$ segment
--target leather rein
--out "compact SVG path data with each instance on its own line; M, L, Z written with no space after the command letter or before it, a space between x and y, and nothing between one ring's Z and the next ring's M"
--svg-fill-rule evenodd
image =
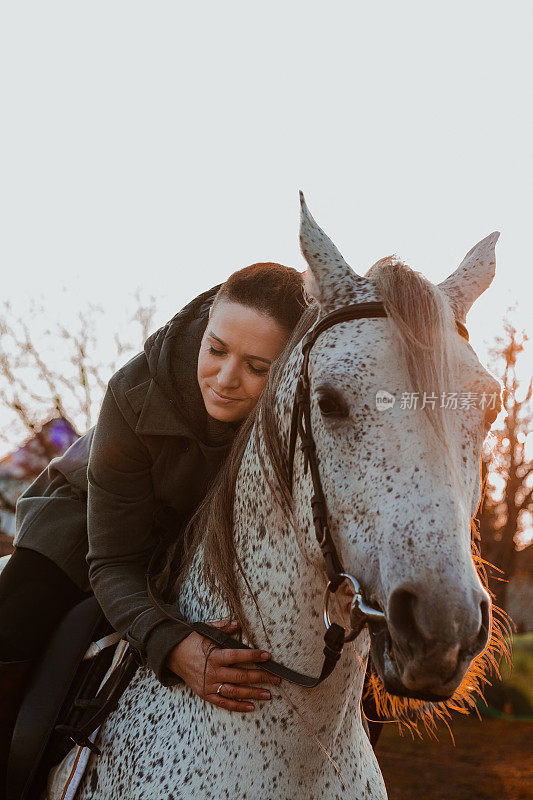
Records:
M346 572L339 557L329 529L327 507L319 472L316 445L312 434L310 384L308 371L310 351L321 334L337 324L358 319L388 317L383 302L373 301L347 305L322 317L302 339L302 351L304 356L295 392L291 421L288 462L290 491L292 495L294 460L298 436L301 441L301 449L304 455L304 475L310 470L313 487L311 503L316 539L323 555L328 582L324 598L324 619L326 630L324 636L324 661L320 675L316 678L293 670L272 660L261 662L260 668L292 683L309 688L314 688L331 674L342 653L344 644L355 639L368 621L385 621L385 616L382 611L369 605L365 600L358 579ZM172 615L159 603L152 590L151 583L151 570L149 565L147 577L148 595L155 607L168 619L188 625L191 629L223 648L250 649L248 645L203 622L189 623ZM343 627L330 621L328 608L330 594L335 593L345 579L351 584L354 594L350 611L350 629L347 633ZM456 319L457 332L468 341L469 337L466 327Z

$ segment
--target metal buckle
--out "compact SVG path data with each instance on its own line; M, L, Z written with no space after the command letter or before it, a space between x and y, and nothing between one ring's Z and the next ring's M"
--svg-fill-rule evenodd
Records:
M359 634L368 620L377 621L385 621L385 614L378 609L374 608L366 603L363 598L361 588L356 578L350 574L346 573L339 573L339 576L344 578L351 583L354 593L350 609L350 631L344 636L344 643L353 641ZM329 598L331 594L331 581L329 581L325 591L323 609L325 626L328 631L331 626L331 621L329 615ZM357 614L358 617L356 627L354 627L354 622Z

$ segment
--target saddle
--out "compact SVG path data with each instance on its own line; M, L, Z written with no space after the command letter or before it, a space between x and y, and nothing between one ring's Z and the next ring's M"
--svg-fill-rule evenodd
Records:
M35 667L20 708L14 730L8 763L6 800L38 800L45 786L50 769L61 761L76 743L99 753L90 737L114 709L138 666L132 652L128 653L101 688L101 684L112 662L115 648L107 645L116 642L119 637L112 629L95 598L90 596L67 613L55 631Z

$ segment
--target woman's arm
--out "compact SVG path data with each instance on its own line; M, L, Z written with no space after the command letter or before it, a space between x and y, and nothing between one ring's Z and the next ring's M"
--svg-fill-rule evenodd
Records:
M105 396L91 446L88 475L88 496L89 578L94 592L111 624L131 642L166 686L179 680L165 665L166 658L174 647L190 634L190 628L171 622L152 606L147 594L145 576L149 560L156 544L152 530L156 501L152 483L150 454L140 439L127 423L116 403L112 391L108 389Z
M150 455L140 439L125 420L111 392L108 388L95 430L89 458L88 487L89 578L95 594L110 623L133 644L164 685L173 685L182 678L196 693L210 702L229 710L249 711L254 709L248 701L252 699L265 700L268 696L256 684L278 684L280 679L252 666L265 658L261 650L214 650L205 663L210 643L187 626L167 619L149 601L146 584L146 571L151 556L157 543L152 532L156 502L152 480ZM234 625L228 627L228 633L235 633ZM176 608L167 607L175 617ZM216 690L223 684L222 693Z

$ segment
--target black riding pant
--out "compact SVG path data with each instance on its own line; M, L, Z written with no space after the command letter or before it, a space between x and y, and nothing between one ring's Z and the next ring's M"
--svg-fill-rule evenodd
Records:
M0 661L22 661L36 658L49 639L53 631L66 612L90 595L78 588L65 573L52 561L38 552L24 548L16 548L0 576Z

